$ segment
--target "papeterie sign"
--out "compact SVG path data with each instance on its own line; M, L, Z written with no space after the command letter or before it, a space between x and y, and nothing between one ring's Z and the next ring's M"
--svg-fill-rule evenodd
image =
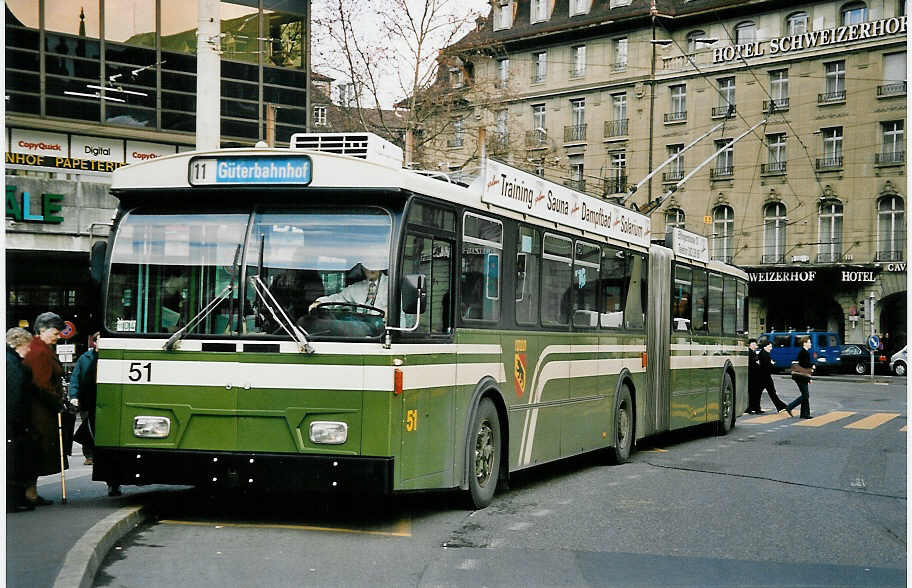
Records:
M876 38L889 35L906 33L907 17L902 16L820 30L810 31L799 34L770 39L769 41L754 41L738 45L713 49L713 64L724 63L745 58L758 57L767 55L772 56L808 49Z

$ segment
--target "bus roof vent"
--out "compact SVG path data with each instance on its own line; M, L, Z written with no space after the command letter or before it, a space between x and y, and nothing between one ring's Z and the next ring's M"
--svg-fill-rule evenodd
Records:
M294 150L303 149L340 154L355 157L397 169L402 169L403 150L394 144L372 133L296 133L291 136L290 143L290 148Z

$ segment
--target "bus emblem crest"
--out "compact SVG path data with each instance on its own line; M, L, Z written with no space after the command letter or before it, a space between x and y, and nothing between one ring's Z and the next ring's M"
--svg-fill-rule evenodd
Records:
M526 385L526 377L527 373L526 366L526 340L515 340L514 373L514 385L517 396L522 398Z

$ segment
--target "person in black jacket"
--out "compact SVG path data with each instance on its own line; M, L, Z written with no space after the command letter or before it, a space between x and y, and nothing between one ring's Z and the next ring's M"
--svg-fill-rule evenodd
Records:
M785 410L787 405L778 397L772 377L772 373L774 365L770 352L772 348L772 342L767 340L763 341L758 355L759 361L759 373L758 396L761 396L764 389L766 390L777 412Z
M753 338L749 339L748 362L748 404L745 412L748 414L761 414L764 412L760 406L761 391L760 382L760 369L757 348L757 340Z
M807 419L811 418L809 403L809 384L811 380L811 376L798 373L793 368L792 377L799 389L801 395L786 406L786 411L793 417L792 409L801 404L800 418ZM809 336L803 336L800 340L801 348L798 353L795 363L813 373L814 368L809 351L812 345Z
M29 460L31 408L31 402L27 392L27 383L31 381L31 373L22 361L26 355L33 336L23 328L16 327L7 330L6 369L6 402L7 418L6 429L7 512L34 510L35 507L25 500L25 490L31 481L31 477Z

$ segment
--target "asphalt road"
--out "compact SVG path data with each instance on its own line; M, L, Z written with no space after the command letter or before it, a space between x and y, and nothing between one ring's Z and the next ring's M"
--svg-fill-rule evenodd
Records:
M306 496L212 496L184 489L149 495L160 518L129 536L109 554L96 578L96 586L147 588L151 585L200 586L785 586L906 586L906 379L883 377L878 385L865 378L838 381L822 377L811 385L811 406L815 419L805 421L773 415L743 416L729 436L719 438L702 429L662 436L640 445L628 465L604 466L598 457L584 457L522 473L484 511L465 511L451 493L428 493L390 498ZM783 377L776 380L781 398L787 401L798 394L793 382Z

